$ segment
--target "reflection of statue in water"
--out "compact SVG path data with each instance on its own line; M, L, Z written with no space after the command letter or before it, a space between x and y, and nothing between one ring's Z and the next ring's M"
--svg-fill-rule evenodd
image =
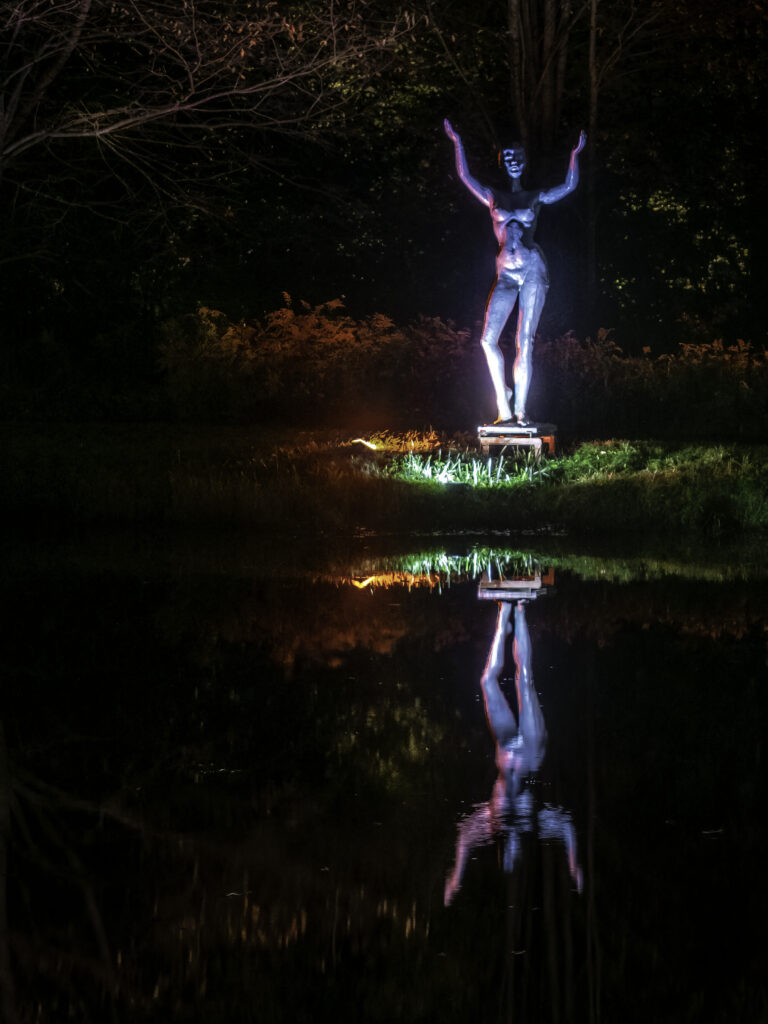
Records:
M513 651L518 710L516 719L500 687L500 678L503 671L505 642L510 630L511 603L507 601L499 601L497 624L481 683L489 726L495 739L498 774L490 800L477 806L474 812L460 823L454 867L445 885L445 904L449 904L460 887L466 864L475 847L489 843L496 835L502 838L504 870L512 872L520 855L522 834L537 833L540 840L560 839L564 844L571 876L580 892L582 885L582 874L578 863L575 834L569 813L545 803L538 811L526 783L540 768L546 749L546 731L531 672L531 647L525 612L525 602L521 600L515 604Z
M552 204L576 189L579 178L578 155L585 145L586 137L582 131L577 146L573 149L565 182L553 189L524 191L520 181L525 165L525 152L518 143L502 150L500 156L509 179L509 191L503 193L482 185L469 173L462 141L449 122L444 120L445 131L455 145L457 173L469 191L490 209L495 234L499 245L496 267L496 278L486 304L482 341L496 397L498 412L496 423L512 422L511 400L513 392L506 383L504 360L498 339L519 297L519 307L514 368L514 414L518 425L527 426L526 405L531 378L533 341L548 289L548 276L545 262L533 239L540 206Z

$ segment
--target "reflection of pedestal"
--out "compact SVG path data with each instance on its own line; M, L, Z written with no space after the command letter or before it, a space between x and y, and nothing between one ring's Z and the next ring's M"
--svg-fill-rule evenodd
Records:
M552 588L554 581L554 570L535 570L529 575L492 579L490 566L480 580L478 588L478 598L500 601L507 601L530 600L542 595Z
M532 451L538 460L544 450L549 455L554 455L555 447L556 425L547 423L535 423L522 427L515 424L482 425L477 428L478 440L484 454L500 453L502 448Z

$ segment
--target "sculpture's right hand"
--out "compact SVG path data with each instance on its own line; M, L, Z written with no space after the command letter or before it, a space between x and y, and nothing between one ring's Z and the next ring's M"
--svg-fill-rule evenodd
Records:
M455 143L458 143L460 140L458 135L453 128L449 120L446 117L444 120L444 129L449 138Z

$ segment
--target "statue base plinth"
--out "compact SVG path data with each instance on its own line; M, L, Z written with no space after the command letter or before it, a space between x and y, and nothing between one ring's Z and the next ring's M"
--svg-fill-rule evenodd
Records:
M547 423L532 423L525 426L520 426L514 423L480 425L477 429L478 442L484 454L490 454L506 447L531 450L538 459L544 451L549 455L555 455L556 425Z
M550 569L543 572L535 572L529 576L521 577L491 579L489 572L484 573L479 583L478 594L479 599L502 601L530 601L553 590L554 571Z

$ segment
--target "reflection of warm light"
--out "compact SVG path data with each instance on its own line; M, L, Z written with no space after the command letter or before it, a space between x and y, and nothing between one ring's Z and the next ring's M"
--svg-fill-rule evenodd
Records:
M354 438L351 443L361 443L367 447L372 450L376 450L376 445L362 438Z
M429 587L430 589L444 585L450 585L451 580L436 573L389 572L372 575L361 581L353 578L341 576L333 576L334 582L342 584L350 583L358 589L373 588L387 588L401 586L405 586L409 589L416 587Z
M376 578L375 576L369 576L366 580L360 581L353 579L351 581L354 586L360 589L362 589L368 586L374 582Z
M552 572L543 568L536 559L525 553L503 549L474 548L468 554L454 555L441 551L385 559L383 564L393 566L378 572L382 559L366 560L354 569L315 576L315 581L326 580L340 586L352 585L358 589L390 588L394 587L442 589L460 583L475 581L481 577L497 581L536 581L536 586L550 585L553 581Z

